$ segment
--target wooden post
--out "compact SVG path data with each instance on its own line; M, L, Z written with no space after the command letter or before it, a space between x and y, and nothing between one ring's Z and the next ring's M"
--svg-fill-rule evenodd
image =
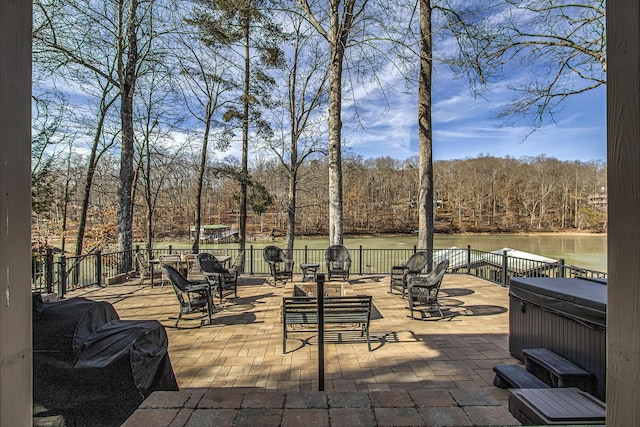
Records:
M31 51L32 1L0 1L0 273L0 426L32 426L32 321L30 225L31 165L30 149L31 145Z
M640 276L640 41L640 3L636 0L609 0L607 6L607 120L608 240L608 279L607 334L607 414L606 425L611 426L640 426L640 406L637 401L640 394L640 288L638 284Z

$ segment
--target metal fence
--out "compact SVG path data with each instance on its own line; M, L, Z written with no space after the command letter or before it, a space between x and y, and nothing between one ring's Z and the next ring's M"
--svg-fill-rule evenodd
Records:
M56 293L62 298L68 291L93 286L103 286L111 280L118 279L125 280L136 276L138 267L133 253L143 251L148 259L155 259L164 254L191 254L191 249L175 249L170 246L165 249L154 249L148 250L137 247L133 252L120 252L104 253L100 251L76 257L55 256L50 249L46 253L32 256L32 291L37 292ZM507 252L499 253L474 250L469 246L465 248L433 249L433 265L444 259L449 259L448 273L469 274L508 287L511 277L574 277L600 280L606 283L607 273L564 264L564 259L557 262L547 262L517 257L509 256ZM352 274L390 275L392 266L403 265L411 255L417 251L417 247L401 249L371 249L361 247L349 249L352 261L350 270ZM306 247L292 250L295 266L305 263L319 263L319 274L326 271L324 249L310 249ZM269 274L269 268L262 256L262 250L250 246L246 249L244 270L244 274ZM238 252L237 248L222 251L233 259Z

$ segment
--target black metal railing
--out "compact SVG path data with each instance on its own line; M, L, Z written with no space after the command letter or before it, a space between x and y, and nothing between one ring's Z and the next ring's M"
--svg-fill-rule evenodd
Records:
M98 251L77 257L54 256L51 250L32 256L32 291L36 292L57 293L61 298L69 291L94 286L103 286L111 282L123 281L138 274L138 267L135 261L135 252L143 251L148 259L155 259L164 254L190 254L192 249L176 249L169 246L161 249L145 249L137 247L131 252L115 252L105 253ZM469 246L465 248L433 249L433 265L444 259L449 259L448 273L469 274L508 287L511 277L570 277L594 279L606 282L607 273L568 265L562 260L551 262L511 256L505 251L501 253L474 250ZM393 266L404 264L409 257L417 251L417 247L398 249L371 249L360 246L356 248L349 248L352 262L350 269L352 274L388 275ZM296 266L305 263L319 263L318 273L326 272L325 249L310 249L306 247L293 250L293 258ZM262 249L250 246L245 251L244 274L269 274L269 268L262 258ZM239 251L236 249L224 249L223 253L234 258ZM209 250L215 254L216 250Z

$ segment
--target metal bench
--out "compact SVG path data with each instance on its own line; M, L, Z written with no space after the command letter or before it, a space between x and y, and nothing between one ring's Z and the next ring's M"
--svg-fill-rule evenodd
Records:
M334 296L332 297L324 297L324 318L325 330L335 330L326 328L330 325L356 325L357 329L346 329L342 326L339 331L358 331L366 338L369 351L371 351L371 346L369 332L369 326L371 314L372 296ZM286 341L289 333L306 332L318 332L317 323L318 325L317 298L313 297L284 297L282 314L283 324L283 353L286 353ZM315 329L292 330L288 328L294 325L316 325Z
M496 374L492 383L497 387L502 388L525 388L529 389L538 388L549 388L549 385L544 382L533 374L527 371L522 367L518 365L496 365L492 368Z
M595 377L591 374L563 357L546 348L537 348L533 349L523 349L526 370L532 373L539 378L543 379L549 378L549 386L560 388L576 387L587 392L592 393L595 387Z

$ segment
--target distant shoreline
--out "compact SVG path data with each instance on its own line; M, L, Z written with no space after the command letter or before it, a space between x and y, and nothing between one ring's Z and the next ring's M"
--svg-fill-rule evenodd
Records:
M512 235L517 236L551 236L555 235L578 236L606 236L606 232L582 231L564 231L523 232L461 232L457 233L439 232L435 232L433 236L508 236ZM345 233L345 237L352 238L396 237L402 237L417 236L417 233L388 233L366 234L349 234ZM301 237L306 239L323 238L327 238L327 235L296 235L296 239ZM284 240L284 235L280 237Z

